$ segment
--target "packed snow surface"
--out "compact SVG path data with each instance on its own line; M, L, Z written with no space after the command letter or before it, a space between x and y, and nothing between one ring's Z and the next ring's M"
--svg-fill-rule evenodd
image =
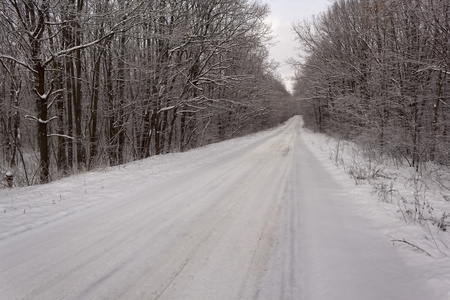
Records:
M400 220L385 222L383 209L353 188L351 180L318 155L309 133L303 130L301 118L295 117L279 128L255 135L212 145L184 153L159 156L116 168L83 174L46 185L0 191L0 299L307 299L447 299L450 295L445 288L449 263L447 258L439 261L441 269L433 267L434 259L399 245L393 245L386 233L386 222L391 227L400 224Z

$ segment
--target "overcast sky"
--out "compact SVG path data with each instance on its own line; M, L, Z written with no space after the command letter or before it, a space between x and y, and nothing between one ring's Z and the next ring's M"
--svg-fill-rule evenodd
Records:
M270 56L279 63L278 73L284 78L287 87L290 91L291 87L288 78L294 75L293 70L286 64L286 60L297 55L295 50L296 44L294 40L295 36L291 29L293 22L309 18L326 10L331 3L330 0L261 0L261 2L269 4L271 13L267 20L272 25L273 33L276 36L275 41L278 43L270 49Z

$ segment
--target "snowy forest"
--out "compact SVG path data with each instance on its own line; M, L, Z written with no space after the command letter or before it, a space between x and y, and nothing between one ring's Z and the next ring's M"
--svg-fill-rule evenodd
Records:
M293 100L275 71L275 64L269 60L267 47L271 42L270 30L264 19L269 13L269 7L258 2L237 0L179 1L174 0L130 1L103 0L95 1L73 0L50 1L46 0L0 0L0 170L3 175L7 171L13 172L15 185L21 186L48 182L77 172L121 164L155 155L186 150L214 142L250 133L273 126L295 114Z
M295 94L300 101L306 126L345 139L350 139L399 163L405 163L419 171L425 163L431 162L441 166L450 166L450 91L449 87L450 71L450 4L448 0L338 0L326 12L304 22L297 22L293 27L302 50L300 57L294 62L296 69Z

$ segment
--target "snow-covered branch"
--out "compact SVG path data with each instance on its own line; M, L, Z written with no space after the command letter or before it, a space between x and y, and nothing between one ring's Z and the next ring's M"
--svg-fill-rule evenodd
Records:
M68 135L60 134L49 134L46 136L51 137L61 137L73 140L75 140L77 139L73 137Z
M418 70L417 69L417 74L418 73L430 70L441 72L447 75L450 75L450 72L443 69L437 66L431 65L429 66L427 66Z
M29 70L30 71L36 73L36 70L35 70L28 64L27 63L16 58L8 55L2 54L0 54L0 60L2 60L4 59L13 61Z
M172 110L178 107L178 105L174 105L166 107L160 109L160 110L157 111L158 114L162 112Z
M42 124L47 124L52 121L57 119L57 117L56 116L51 118L47 120L43 120L34 116L29 115L25 115L25 119L35 121Z

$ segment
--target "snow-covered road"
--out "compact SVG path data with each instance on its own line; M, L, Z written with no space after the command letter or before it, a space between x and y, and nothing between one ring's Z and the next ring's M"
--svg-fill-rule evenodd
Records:
M250 143L235 146L222 153L203 152L212 156L197 163L178 163L183 169L138 179L139 185L127 183L125 177L119 191L108 200L105 191L98 203L56 218L45 218L24 230L4 234L0 242L0 299L347 299L433 299L418 271L404 264L395 247L353 208L354 197L338 184L304 144L300 133L301 117L295 117L283 126L252 139ZM86 189L80 189L79 194L88 193Z

